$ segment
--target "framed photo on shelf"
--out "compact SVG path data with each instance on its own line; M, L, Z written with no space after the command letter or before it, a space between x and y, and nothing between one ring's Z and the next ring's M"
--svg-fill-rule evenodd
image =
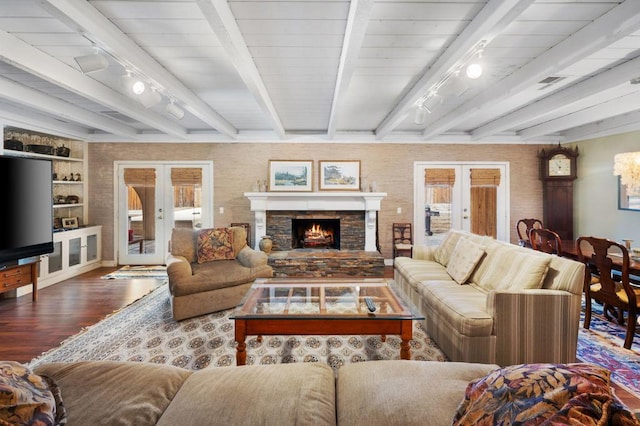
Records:
M75 229L79 227L78 221L78 217L67 217L61 219L62 223L62 228L65 229Z
M320 160L319 165L320 170L319 174L320 190L333 191L340 190L360 191L360 160L350 161L343 160L325 161Z
M313 191L312 179L313 161L301 160L269 160L269 180L268 185L269 191L285 191L289 192L300 191Z

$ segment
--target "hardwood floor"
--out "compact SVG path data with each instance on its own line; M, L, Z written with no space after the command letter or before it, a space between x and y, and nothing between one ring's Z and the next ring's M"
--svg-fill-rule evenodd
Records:
M81 331L85 327L95 324L108 315L140 298L159 286L163 280L149 279L124 279L104 280L100 278L116 268L100 268L40 290L37 303L32 302L30 294L16 298L0 298L0 360L11 360L26 363ZM616 395L636 413L640 413L640 400L614 384ZM393 268L386 266L385 277L389 278L393 277Z

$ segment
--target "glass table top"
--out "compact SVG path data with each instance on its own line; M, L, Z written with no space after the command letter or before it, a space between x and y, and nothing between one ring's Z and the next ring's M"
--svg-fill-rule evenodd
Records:
M384 279L356 279L296 278L274 279L257 279L231 317L235 319L268 318L308 318L334 319L357 318L384 319L424 319L411 302L400 296L401 292L395 289L395 284ZM370 297L377 309L372 313L368 310L364 297Z

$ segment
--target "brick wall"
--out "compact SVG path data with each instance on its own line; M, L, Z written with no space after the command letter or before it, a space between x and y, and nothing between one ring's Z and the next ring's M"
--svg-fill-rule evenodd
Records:
M256 181L267 179L269 159L314 160L316 165L318 160L361 160L361 174L369 183L376 182L379 191L387 193L379 213L379 238L384 258L391 259L392 222L413 222L413 165L415 161L508 161L510 165L510 219L511 241L515 243L515 222L521 217L542 217L542 185L538 178L538 162L537 155L540 145L495 145L477 144L457 145L435 144L365 143L302 143L298 144L270 143L131 143L90 143L88 151L89 171L89 223L103 225L103 257L105 261L114 261L114 161L136 160L141 161L155 161L208 160L214 162L214 226L224 226L234 222L253 222L253 214L249 208L249 201L242 194L251 190ZM314 168L314 191L318 191L317 172ZM224 207L224 213L219 213L219 207ZM403 211L397 215L398 206Z

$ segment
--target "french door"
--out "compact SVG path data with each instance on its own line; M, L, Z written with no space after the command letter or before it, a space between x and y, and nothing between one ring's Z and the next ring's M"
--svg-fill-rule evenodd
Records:
M414 239L416 244L437 245L449 229L458 229L482 235L488 235L500 240L509 241L509 173L508 163L466 162L449 163L435 162L415 162L414 167Z
M117 196L118 204L116 241L118 265L143 265L164 264L168 251L168 243L173 227L205 228L213 226L212 162L117 162L115 166L117 175Z

